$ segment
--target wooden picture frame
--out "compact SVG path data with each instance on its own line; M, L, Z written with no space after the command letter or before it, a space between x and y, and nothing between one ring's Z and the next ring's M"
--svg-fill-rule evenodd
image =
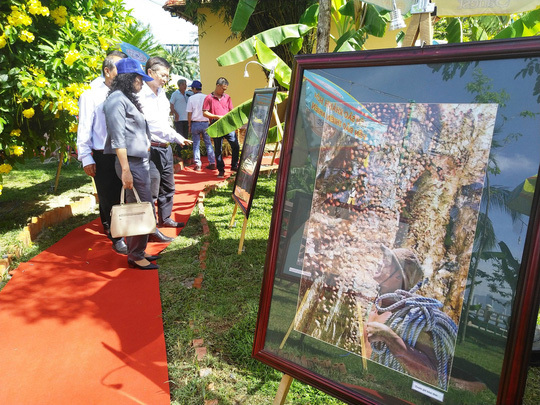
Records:
M248 218L252 203L258 176L262 160L275 100L277 88L268 88L256 89L254 93L250 114L243 146L232 194L233 198L242 211L246 219Z
M540 38L523 39L398 49L297 56L290 96L253 351L254 358L349 403L374 404L479 404L519 404L523 395L539 301L540 216L538 192L531 192L522 214L510 208L511 190L538 172L540 164L540 77ZM295 281L283 275L283 257L291 255L284 213L298 191L312 194L314 202L305 206L306 254L302 271L311 275ZM418 328L409 337L411 314L424 311L428 301L437 307L448 330ZM400 319L397 313L404 302L413 302ZM427 322L421 315L416 325Z

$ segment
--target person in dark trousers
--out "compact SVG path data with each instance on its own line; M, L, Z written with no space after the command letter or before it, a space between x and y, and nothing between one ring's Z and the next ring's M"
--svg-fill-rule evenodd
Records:
M217 80L214 92L206 96L203 105L203 115L209 119L211 123L219 119L233 109L233 105L230 96L225 93L228 88L229 83L226 78L221 77ZM222 142L225 137L229 143L232 150L231 171L237 171L239 158L239 142L234 131L226 135L214 138L214 150L218 172L218 178L224 178L225 166L222 155Z
M184 222L177 222L171 218L175 188L173 155L170 143L177 143L181 145L188 145L192 143L174 130L169 124L170 104L163 87L169 80L170 65L163 57L151 57L146 63L145 71L153 80L145 84L138 96L151 135L150 168L152 184L151 188L154 199L157 194L158 219L158 225L162 227L184 227ZM173 240L156 229L156 233L150 236L150 241L166 242Z
M136 202L136 197L131 190L135 188L142 202L153 202L150 188L149 157L150 139L142 109L136 95L141 89L144 81L154 80L143 72L140 63L130 57L117 62L118 75L113 82L111 90L104 104L104 110L108 132L103 153L116 155L115 165L116 173L126 191L126 202ZM145 253L148 240L148 234L126 237L128 249L128 266L134 268L145 270L159 269L159 266L151 262L160 258Z
M82 163L85 173L94 178L99 200L100 219L105 233L112 242L113 248L117 253L127 254L127 247L123 238L114 238L110 236L110 214L112 206L120 203L120 193L122 186L120 179L114 175L115 156L102 153L107 135L107 130L103 108L103 104L109 92L112 83L117 74L116 62L128 56L124 53L119 51L112 51L106 57L102 65L102 75L91 83L91 88L85 91L79 98L79 118L77 134L77 144L78 158Z

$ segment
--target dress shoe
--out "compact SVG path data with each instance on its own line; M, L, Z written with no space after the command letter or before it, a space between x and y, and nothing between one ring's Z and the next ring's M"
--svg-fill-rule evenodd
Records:
M145 259L149 261L154 261L159 259L163 256L159 255L148 255L150 256L145 256Z
M214 164L210 164L204 168L211 170L216 170L216 165Z
M135 261L128 259L128 266L131 268L137 268L143 270L150 270L159 269L159 267L158 265L153 263L149 263L148 265L144 266L137 264Z
M149 235L149 241L152 242L170 242L174 240L174 238L169 237L165 235L158 230L156 230L153 234Z
M113 250L120 254L127 255L128 251L128 250L127 246L122 238L119 239L113 242Z
M217 178L224 178L225 176L225 175L224 171L219 171L218 174Z
M159 226L164 227L170 227L174 228L183 227L185 226L184 222L177 222L171 219L172 218L167 218L166 220L160 221Z
M238 166L233 166L235 167L231 167L231 171L237 172L239 170Z

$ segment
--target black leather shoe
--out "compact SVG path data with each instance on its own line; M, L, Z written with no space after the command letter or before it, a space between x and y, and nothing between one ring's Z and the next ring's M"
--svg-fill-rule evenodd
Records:
M238 166L233 166L235 167L231 167L231 171L236 172L239 170Z
M149 261L154 261L159 259L163 256L159 255L148 255L150 256L145 256L145 259Z
M153 263L149 263L148 265L144 266L137 264L135 261L131 260L128 259L128 266L131 268L137 268L143 270L152 270L159 269L159 267L158 265Z
M170 217L159 223L159 226L164 227L172 227L174 228L183 227L185 226L184 222L177 222L171 219Z
M214 164L210 164L204 168L211 170L216 170L216 165Z
M154 233L149 236L149 241L152 242L170 242L174 240L174 238L169 237L165 235L158 230L157 229Z
M113 250L120 254L126 255L128 254L128 250L127 246L122 238L115 241L113 241Z

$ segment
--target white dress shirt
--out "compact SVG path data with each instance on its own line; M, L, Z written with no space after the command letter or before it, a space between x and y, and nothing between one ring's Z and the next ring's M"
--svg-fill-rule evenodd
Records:
M156 95L153 91L145 82L142 88L138 95L139 100L151 134L151 141L161 143L178 143L182 144L186 139L171 127L169 120L170 108L170 104L164 91L160 86Z
M191 122L196 121L200 122L201 121L208 122L209 120L208 118L203 116L203 105L206 95L202 93L196 93L189 97L187 104L186 110L188 113L191 112Z
M107 130L103 108L103 104L110 89L105 84L104 78L101 77L94 80L91 84L91 88L82 93L79 99L79 118L77 134L77 142L78 158L82 163L83 167L96 163L92 156L92 150L103 150L107 134Z

